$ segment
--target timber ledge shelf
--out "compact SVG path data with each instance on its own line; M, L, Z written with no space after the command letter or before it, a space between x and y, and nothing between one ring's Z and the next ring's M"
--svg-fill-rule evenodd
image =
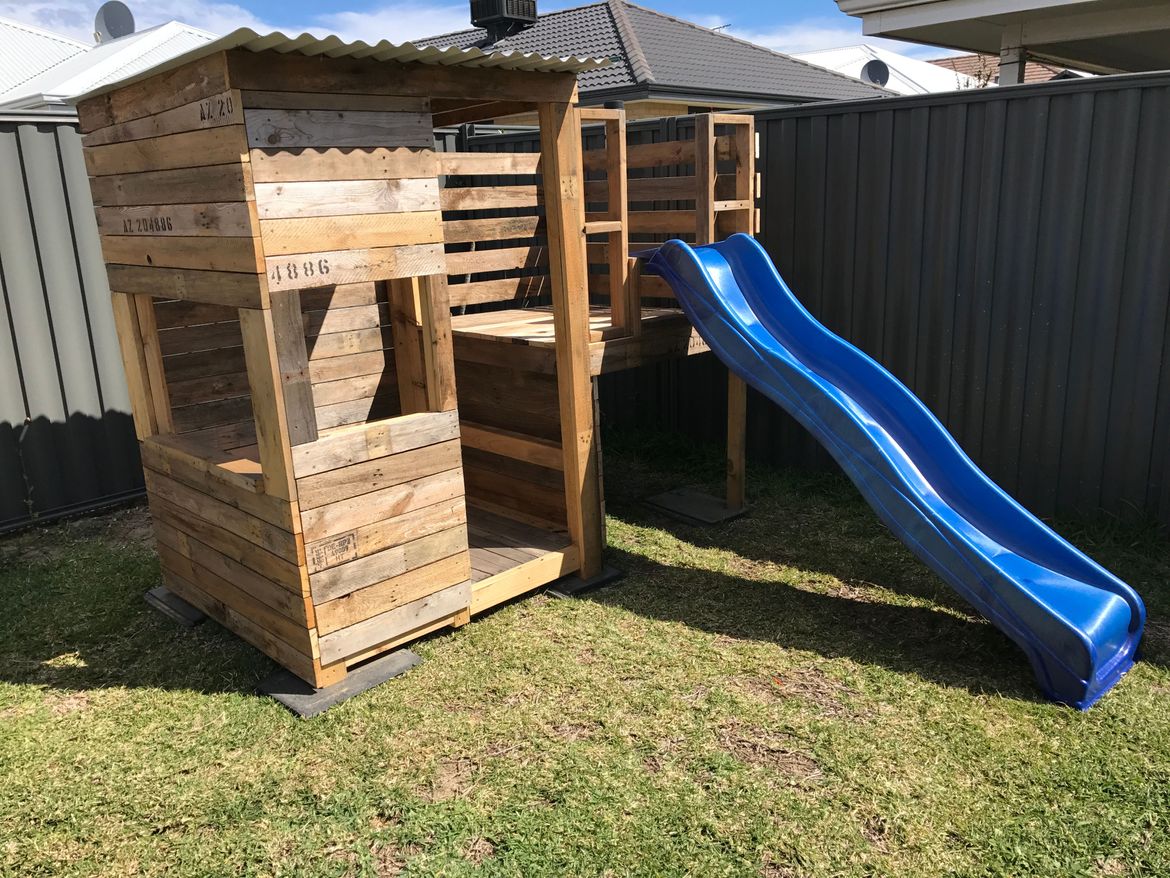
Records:
M203 47L156 72L81 99L78 111L164 580L169 588L316 688L334 684L354 665L570 574L589 580L601 571L604 522L593 375L707 350L656 278L641 279L629 256L631 234L650 245L668 235L699 241L754 227L754 139L750 117L699 116L695 140L627 147L624 114L577 107L576 73L586 62L547 63L540 71L314 55L311 48L261 52L235 35ZM540 150L533 153L437 152L434 127L518 113L536 114ZM742 412L733 392L729 418L730 455L742 454ZM605 149L584 150L581 121L604 125ZM730 492L742 491L742 459L733 460Z

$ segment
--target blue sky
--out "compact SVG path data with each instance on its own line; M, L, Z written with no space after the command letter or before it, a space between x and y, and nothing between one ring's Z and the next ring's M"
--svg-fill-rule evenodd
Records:
M468 0L338 0L326 4L304 0L125 0L133 11L140 29L175 19L221 34L243 25L261 31L336 33L348 39L363 39L370 43L383 38L397 42L468 26ZM699 0L641 0L642 4L711 27L726 25L728 32L781 51L796 52L862 43L860 21L840 13L834 0L745 0L724 4ZM0 0L0 15L89 41L95 12L101 0ZM940 54L939 49L869 40L904 53L926 58ZM539 10L549 11L582 3L539 0Z

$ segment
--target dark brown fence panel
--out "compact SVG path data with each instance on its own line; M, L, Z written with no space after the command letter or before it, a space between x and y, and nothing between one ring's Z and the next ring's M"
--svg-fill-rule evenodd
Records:
M762 240L797 295L819 319L883 363L918 394L992 478L1039 515L1139 512L1170 523L1170 488L1166 466L1170 421L1170 347L1166 343L1170 277L1170 165L1164 158L1170 130L1170 77L1156 73L879 101L819 105L758 114L763 182ZM810 440L757 400L753 451L781 461L817 460Z

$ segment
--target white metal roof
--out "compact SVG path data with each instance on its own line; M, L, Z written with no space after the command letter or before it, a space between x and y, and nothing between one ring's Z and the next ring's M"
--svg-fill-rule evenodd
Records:
M859 78L866 63L873 60L880 60L886 64L890 72L889 80L883 87L900 94L907 95L952 91L979 87L980 83L972 77L882 48L866 44L800 53L793 56L854 78Z
M0 17L0 95L5 95L33 78L90 48L85 43L26 24Z
M240 49L256 52L268 51L335 58L371 59L377 61L411 62L437 65L481 68L485 67L544 72L579 72L609 65L609 59L570 56L558 57L512 51L500 52L485 52L476 48L463 49L455 47L419 46L412 43L396 44L383 40L373 45L358 41L348 43L336 36L318 37L305 33L293 38L277 31L263 36L248 28L241 28L223 37L192 49L136 74L102 85L74 98L74 102L95 96L225 50Z

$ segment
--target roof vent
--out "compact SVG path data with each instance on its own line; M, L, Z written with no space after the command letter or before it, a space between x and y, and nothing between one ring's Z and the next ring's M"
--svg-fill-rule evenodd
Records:
M869 61L862 67L859 78L863 81L878 86L885 86L889 80L890 74L890 69L886 63L878 59L874 59Z
M120 0L109 0L97 10L94 25L94 37L96 43L104 43L134 33L135 29L135 21L129 8Z
M473 26L486 29L491 42L497 42L521 30L531 27L537 20L537 0L470 0L471 12L471 19Z

